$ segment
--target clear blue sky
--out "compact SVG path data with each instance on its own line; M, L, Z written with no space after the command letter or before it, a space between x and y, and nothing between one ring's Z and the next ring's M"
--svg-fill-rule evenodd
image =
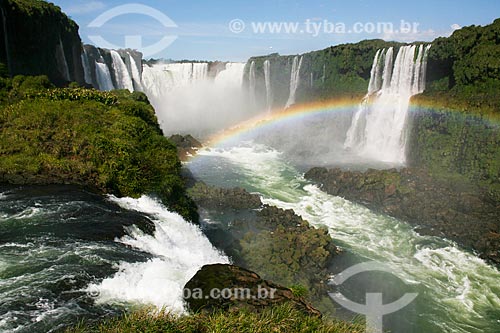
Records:
M166 36L176 36L175 41L153 57L160 58L244 61L251 56L277 52L281 54L296 54L319 49L342 43L377 38L402 41L429 41L439 36L449 35L456 27L471 25L485 25L500 17L500 0L419 0L407 1L377 0L312 0L296 1L274 0L230 1L212 0L208 1L194 0L133 1L103 0L52 0L79 24L81 37L85 43L92 43L88 36L97 35L116 45L125 45L125 36L141 35L143 46L153 45ZM127 14L112 18L100 27L88 27L89 23L105 12L118 6L131 3L140 3L151 7L163 13L175 23L177 27L165 27L155 19L141 14ZM282 25L281 33L258 32L254 30L254 24L263 23L298 23L298 31L286 33ZM352 33L355 22L367 24L368 31L374 25L385 22L391 22L397 31L383 31ZM418 30L405 33L399 31L401 20L418 23ZM246 24L243 32L235 33L230 30L229 23L237 18ZM335 31L331 33L324 21L335 24ZM240 30L242 25L238 21L233 27Z

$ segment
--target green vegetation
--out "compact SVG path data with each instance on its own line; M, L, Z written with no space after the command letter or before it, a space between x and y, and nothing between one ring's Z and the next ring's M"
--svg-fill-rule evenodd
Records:
M429 53L428 66L427 88L425 93L414 97L412 102L420 106L414 116L410 137L409 158L412 166L424 167L432 172L435 177L446 178L453 174L455 178L461 177L483 186L495 201L500 201L500 129L498 125L500 118L500 46L500 19L496 19L491 25L466 27L456 31L449 38L439 38L434 41Z
M0 181L16 184L47 184L51 183L84 185L102 192L123 196L137 197L143 194L153 193L159 196L167 206L191 220L197 220L197 214L193 203L186 196L175 146L164 137L159 127L152 107L142 93L130 93L126 91L102 92L78 88L74 89L54 89L46 77L19 77L1 80L0 141Z
M230 332L239 333L257 333L272 332L293 333L297 332L306 333L360 333L365 331L364 325L357 323L349 323L342 321L321 319L314 316L309 316L295 309L288 304L268 308L260 313L256 313L245 310L234 312L219 311L212 314L202 313L189 316L176 317L164 310L159 312L149 309L140 311L93 325L81 324L66 331L75 333L112 332L120 333L145 332L157 332L172 333L176 332L191 333L226 333Z
M366 92L369 82L371 68L375 54L378 49L401 46L401 43L387 42L380 40L368 40L353 44L344 44L330 47L326 49L303 54L301 70L301 85L297 92L297 101L305 102L337 98L355 98L360 99ZM257 93L261 96L265 96L264 85L263 67L264 61L269 60L271 64L271 84L273 88L273 106L284 106L288 98L291 70L294 56L281 56L277 54L272 54L267 56L250 58L245 71L245 82L248 82L249 68L248 64L255 61L256 80L263 83L257 85Z
M301 71L312 76L314 81L307 84L308 77L306 76L303 88L298 96L299 100L311 101L330 98L359 96L360 97L366 94L369 82L371 69L375 55L377 50L392 47L398 47L404 44L399 43L388 42L381 40L367 40L354 44L344 44L331 47L324 50L311 52L304 55Z
M243 226L235 221L233 225L235 229L246 231L239 241L243 266L253 271L259 272L263 278L286 286L290 286L293 291L299 294L306 294L316 308L325 314L334 316L335 312L331 300L327 295L326 287L329 276L327 269L329 262L338 251L326 229L317 229L310 226L308 222L296 215L290 210L283 210L273 207L266 206L257 213L257 220L253 222L251 230L245 230Z
M413 117L413 125L410 132L408 157L410 165L427 169L437 178L442 179L449 178L452 174L457 180L459 175L463 178L460 182L464 183L468 180L482 186L486 189L493 200L500 202L500 127L497 123L488 121L474 113L451 111L446 107L435 105L429 108L420 107Z
M498 93L500 86L500 19L496 19L491 25L466 27L456 31L449 38L439 38L435 40L429 54L428 77L428 85L426 95L428 99L437 99L446 105L450 105L469 112L490 113L499 113L500 107L500 97Z
M14 76L19 74L26 75L48 75L51 81L60 86L72 80L83 83L83 70L80 57L81 49L81 40L78 33L79 26L64 14L58 6L42 0L5 0L0 2L0 10L4 15L0 15L0 22L5 17L5 21L0 23L0 71L3 76L10 74ZM63 72L66 66L69 73Z

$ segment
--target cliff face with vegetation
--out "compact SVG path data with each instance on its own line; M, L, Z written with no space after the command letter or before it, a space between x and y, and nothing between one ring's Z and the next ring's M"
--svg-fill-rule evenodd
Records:
M400 46L404 44L379 40L368 40L353 44L346 44L330 47L323 50L310 52L299 56L302 60L299 86L297 90L297 103L342 97L362 97L367 91L373 59L378 49ZM289 96L290 80L294 55L284 56L277 54L272 54L267 56L255 57L250 58L246 66L244 74L244 83L249 86L250 66L254 61L256 81L256 92L260 100L265 101L264 61L269 60L270 64L270 77L273 94L272 106L277 107L284 107Z
M18 75L47 75L51 81L57 85L62 85L72 81L84 83L81 55L82 48L78 30L78 25L64 14L59 7L44 1L22 0L2 0L0 4L0 58L0 74L13 76Z
M440 109L421 107L415 107L412 119L408 150L408 163L413 167L426 168L437 177L449 177L453 175L460 177L464 177L485 188L493 200L500 202L500 125L496 123L469 113L450 111L445 108Z
M427 89L425 93L412 99L416 106L412 113L411 127L407 154L411 166L427 168L436 175L460 175L486 187L494 200L500 201L500 93L500 18L492 24L484 27L471 26L456 31L448 38L439 38L434 42L429 54Z

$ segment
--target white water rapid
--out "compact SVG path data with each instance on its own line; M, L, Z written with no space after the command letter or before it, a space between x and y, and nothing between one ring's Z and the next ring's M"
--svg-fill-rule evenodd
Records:
M90 293L99 294L98 303L133 303L152 304L160 308L165 307L175 313L184 313L184 308L182 296L184 286L204 264L229 263L228 258L215 249L199 228L195 225L186 221L180 216L167 210L164 206L146 195L138 199L109 197L111 201L128 210L137 211L148 215L154 223L156 229L153 235L146 234L135 226L128 229L128 235L116 241L152 255L151 259L145 262L138 262L132 263L124 261L119 264L117 273L98 284L92 284L87 288Z

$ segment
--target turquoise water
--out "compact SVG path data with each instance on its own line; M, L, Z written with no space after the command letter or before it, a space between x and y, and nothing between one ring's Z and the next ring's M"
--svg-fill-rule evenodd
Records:
M385 304L398 299L406 292L418 292L418 298L406 308L385 318L383 328L395 332L498 332L500 328L500 274L497 269L451 242L440 238L419 235L407 224L390 217L374 213L367 209L344 199L326 194L316 186L304 180L301 173L280 152L262 145L248 143L224 148L204 149L188 166L195 176L210 184L221 186L239 186L260 194L267 204L287 209L291 209L317 227L326 227L336 243L347 252L351 264L367 261L376 261L390 268L393 275L374 273L365 274L342 286L339 291L349 298L362 303L365 292L382 292L386 295Z

